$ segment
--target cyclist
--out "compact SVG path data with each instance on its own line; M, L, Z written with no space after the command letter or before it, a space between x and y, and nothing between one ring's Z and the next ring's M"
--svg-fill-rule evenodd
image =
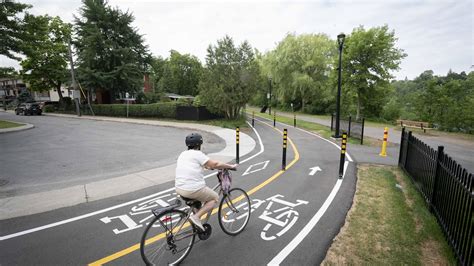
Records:
M186 136L185 142L188 149L180 154L177 160L175 183L175 188L178 195L203 202L203 206L194 214L190 216L190 221L202 231L205 230L201 222L200 218L214 207L219 198L217 193L206 185L204 178L204 168L211 169L233 169L237 167L237 164L228 164L215 160L211 159L201 151L201 146L203 143L203 139L201 135L197 133L192 133Z

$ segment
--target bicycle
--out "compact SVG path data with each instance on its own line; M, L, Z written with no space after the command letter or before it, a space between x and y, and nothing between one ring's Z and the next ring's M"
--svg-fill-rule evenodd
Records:
M178 209L182 203L178 198L175 203L169 206L158 208L151 211L156 216L147 226L141 238L140 247L141 256L144 262L148 265L163 265L161 264L173 265L178 264L183 261L190 252L193 246L196 236L201 240L205 240L209 238L212 232L212 226L208 223L210 216L216 211L212 210L207 213L202 221L205 231L201 231L189 221L189 217L201 207L201 202L183 197L181 197L185 202L188 207ZM233 236L237 235L244 230L249 220L251 211L251 202L249 197L243 189L239 188L230 188L231 180L230 174L227 169L219 170L217 175L219 183L212 189L218 192L221 198L218 210L218 218L219 224L224 233Z

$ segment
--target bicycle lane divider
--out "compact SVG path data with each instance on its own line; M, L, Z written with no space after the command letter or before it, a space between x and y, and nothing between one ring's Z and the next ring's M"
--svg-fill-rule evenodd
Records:
M2 241L21 236L44 230L77 221L117 209L130 205L152 198L174 191L174 187L168 189L137 199L123 203L107 208L93 212L56 222L37 227L22 231L11 234L0 236L0 241ZM260 150L256 153L245 159L241 161L241 164L246 162L260 155L264 152L264 146L261 138L259 134L255 129L256 128L251 127L255 133L257 137L259 142ZM217 171L209 174L204 177L206 179L217 174ZM251 123L247 122L249 125Z
M88 264L89 266L93 266L102 265L109 262L113 261L119 258L129 254L140 249L140 243L131 246L108 256ZM279 171L258 185L246 192L250 196L264 187L276 179L280 176L286 171L280 169ZM287 139L292 147L294 153L294 157L292 161L287 165L287 169L291 168L300 158L298 150L292 140L289 138ZM158 241L164 237L164 233L160 234L145 241L148 244ZM214 208L211 215L217 214L218 208ZM283 132L276 128L273 129L277 131L283 135ZM263 122L259 121L261 123L268 126L273 128L273 127ZM237 201L241 200L241 197L234 200L233 202L237 202ZM187 223L186 227L191 225Z
M341 186L345 176L349 163L353 161L351 156L346 153L347 159L344 163L343 175L342 179L338 179L331 192L317 212L296 236L267 264L270 265L277 265L281 264L286 257L297 247L312 230L317 224L321 218L325 213L328 209L338 192ZM333 142L323 138L316 134L303 129L297 128L299 130L305 133L312 135L321 139L331 144L340 150L341 148L340 146ZM267 120L271 123L271 120L261 117L260 118ZM283 125L287 126L286 124L278 122Z

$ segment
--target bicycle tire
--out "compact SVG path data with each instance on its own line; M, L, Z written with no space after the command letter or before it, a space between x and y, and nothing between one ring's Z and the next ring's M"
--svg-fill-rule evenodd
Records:
M187 212L175 209L166 211L154 218L153 221L148 224L142 236L140 244L140 250L141 256L146 265L176 265L183 261L190 252L194 244L196 233L195 235L196 230L193 225L185 225L178 229L182 225L187 223ZM184 244L183 248L177 249L178 242L181 242L178 244ZM187 242L187 238L189 238L189 242ZM174 250L171 246L174 245ZM172 232L177 230L177 232Z
M250 218L251 210L251 203L250 199L248 195L243 189L237 188L233 188L222 198L219 205L218 214L218 218L219 224L221 228L226 234L234 236L242 232L245 228ZM232 227L237 224L236 229L232 229ZM235 223L239 220L241 220L240 223ZM233 207L228 207L231 205ZM240 199L238 198L243 197Z

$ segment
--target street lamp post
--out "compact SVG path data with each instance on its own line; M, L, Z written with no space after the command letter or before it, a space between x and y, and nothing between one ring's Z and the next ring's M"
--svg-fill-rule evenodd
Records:
M337 37L338 46L339 50L339 55L338 76L338 88L336 102L336 126L334 138L339 138L341 137L340 130L340 107L341 87L341 80L342 60L342 53L345 36L345 34L344 33L340 33Z
M271 114L271 106L272 90L272 77L269 77L269 93L267 98L268 98L269 114L270 116Z

